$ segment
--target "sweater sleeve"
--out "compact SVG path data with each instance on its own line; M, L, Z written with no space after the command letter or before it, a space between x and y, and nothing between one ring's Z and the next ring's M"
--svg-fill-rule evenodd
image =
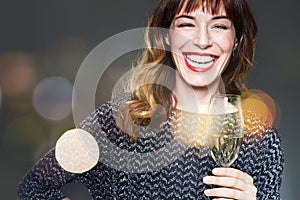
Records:
M43 199L52 200L61 199L67 197L61 192L60 188L67 183L75 181L82 176L79 174L71 173L63 169L57 161L55 157L55 148L52 148L49 152L42 157L21 180L18 186L18 195L20 199ZM102 131L102 127L99 123L99 117L103 117L104 122L107 117L104 113L110 112L111 108L109 103L101 105L101 107L93 112L82 121L77 127L78 128L83 129L87 131L98 141L103 137Z
M61 168L55 158L55 149L53 148L46 154L33 166L31 170L27 172L20 182L18 188L18 195L20 199L43 199L52 200L61 199L65 197L60 190L61 186L73 179L76 174L70 173Z
M257 182L256 184L257 188L257 199L262 200L280 200L280 189L282 181L284 164L284 157L281 142L280 136L278 131L268 130L269 133L263 138L261 147L263 152L260 156L261 169L260 169Z

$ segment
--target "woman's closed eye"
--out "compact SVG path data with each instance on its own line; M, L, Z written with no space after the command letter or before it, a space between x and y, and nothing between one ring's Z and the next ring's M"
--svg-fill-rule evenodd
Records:
M221 24L217 24L211 27L214 29L227 30L230 28L226 25Z
M194 24L190 23L181 23L176 26L179 28L190 28L195 27Z

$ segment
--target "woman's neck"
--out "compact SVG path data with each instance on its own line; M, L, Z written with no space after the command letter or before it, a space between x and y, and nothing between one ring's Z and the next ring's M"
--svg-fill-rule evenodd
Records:
M183 84L175 84L175 87L173 91L176 97L177 102L176 107L178 109L190 112L199 113L207 113L208 111L208 107L211 96L215 94L220 93L219 90L219 85L220 81L215 81L214 83L204 87L196 87L188 85L187 83Z

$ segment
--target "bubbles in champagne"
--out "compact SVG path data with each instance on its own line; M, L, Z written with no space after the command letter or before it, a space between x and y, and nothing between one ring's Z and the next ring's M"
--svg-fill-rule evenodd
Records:
M218 165L224 167L228 167L237 159L242 143L244 135L245 134L241 134L237 135L211 135L211 151L210 151L213 158Z

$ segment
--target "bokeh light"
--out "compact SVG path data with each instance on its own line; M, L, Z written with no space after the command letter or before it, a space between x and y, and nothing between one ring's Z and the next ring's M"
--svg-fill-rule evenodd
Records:
M14 120L5 128L2 140L1 145L7 153L9 155L13 158L18 160L27 161L31 160L35 157L37 152L41 151L43 146L45 143L45 133L42 127L39 122L34 119L30 117L22 117Z
M279 123L280 119L280 110L276 103L271 96L260 90L254 89L252 89L242 94L243 102L243 106L245 126L244 128L246 132L253 133L260 132L270 127L277 128L278 128Z
M27 93L33 86L36 79L36 73L33 66L33 61L30 56L24 53L18 52L9 52L11 53L6 53L0 56L0 83L2 90L3 96L13 97Z
M65 132L58 140L55 147L55 156L59 164L67 171L75 173L81 173L85 172L89 170L97 164L99 157L99 148L97 142L91 134L84 130L80 129L72 129Z
M66 118L71 112L72 106L72 91L73 87L70 81L62 77L48 77L39 82L35 88L33 94L33 103L34 107L39 114L43 117L50 120L62 120Z

